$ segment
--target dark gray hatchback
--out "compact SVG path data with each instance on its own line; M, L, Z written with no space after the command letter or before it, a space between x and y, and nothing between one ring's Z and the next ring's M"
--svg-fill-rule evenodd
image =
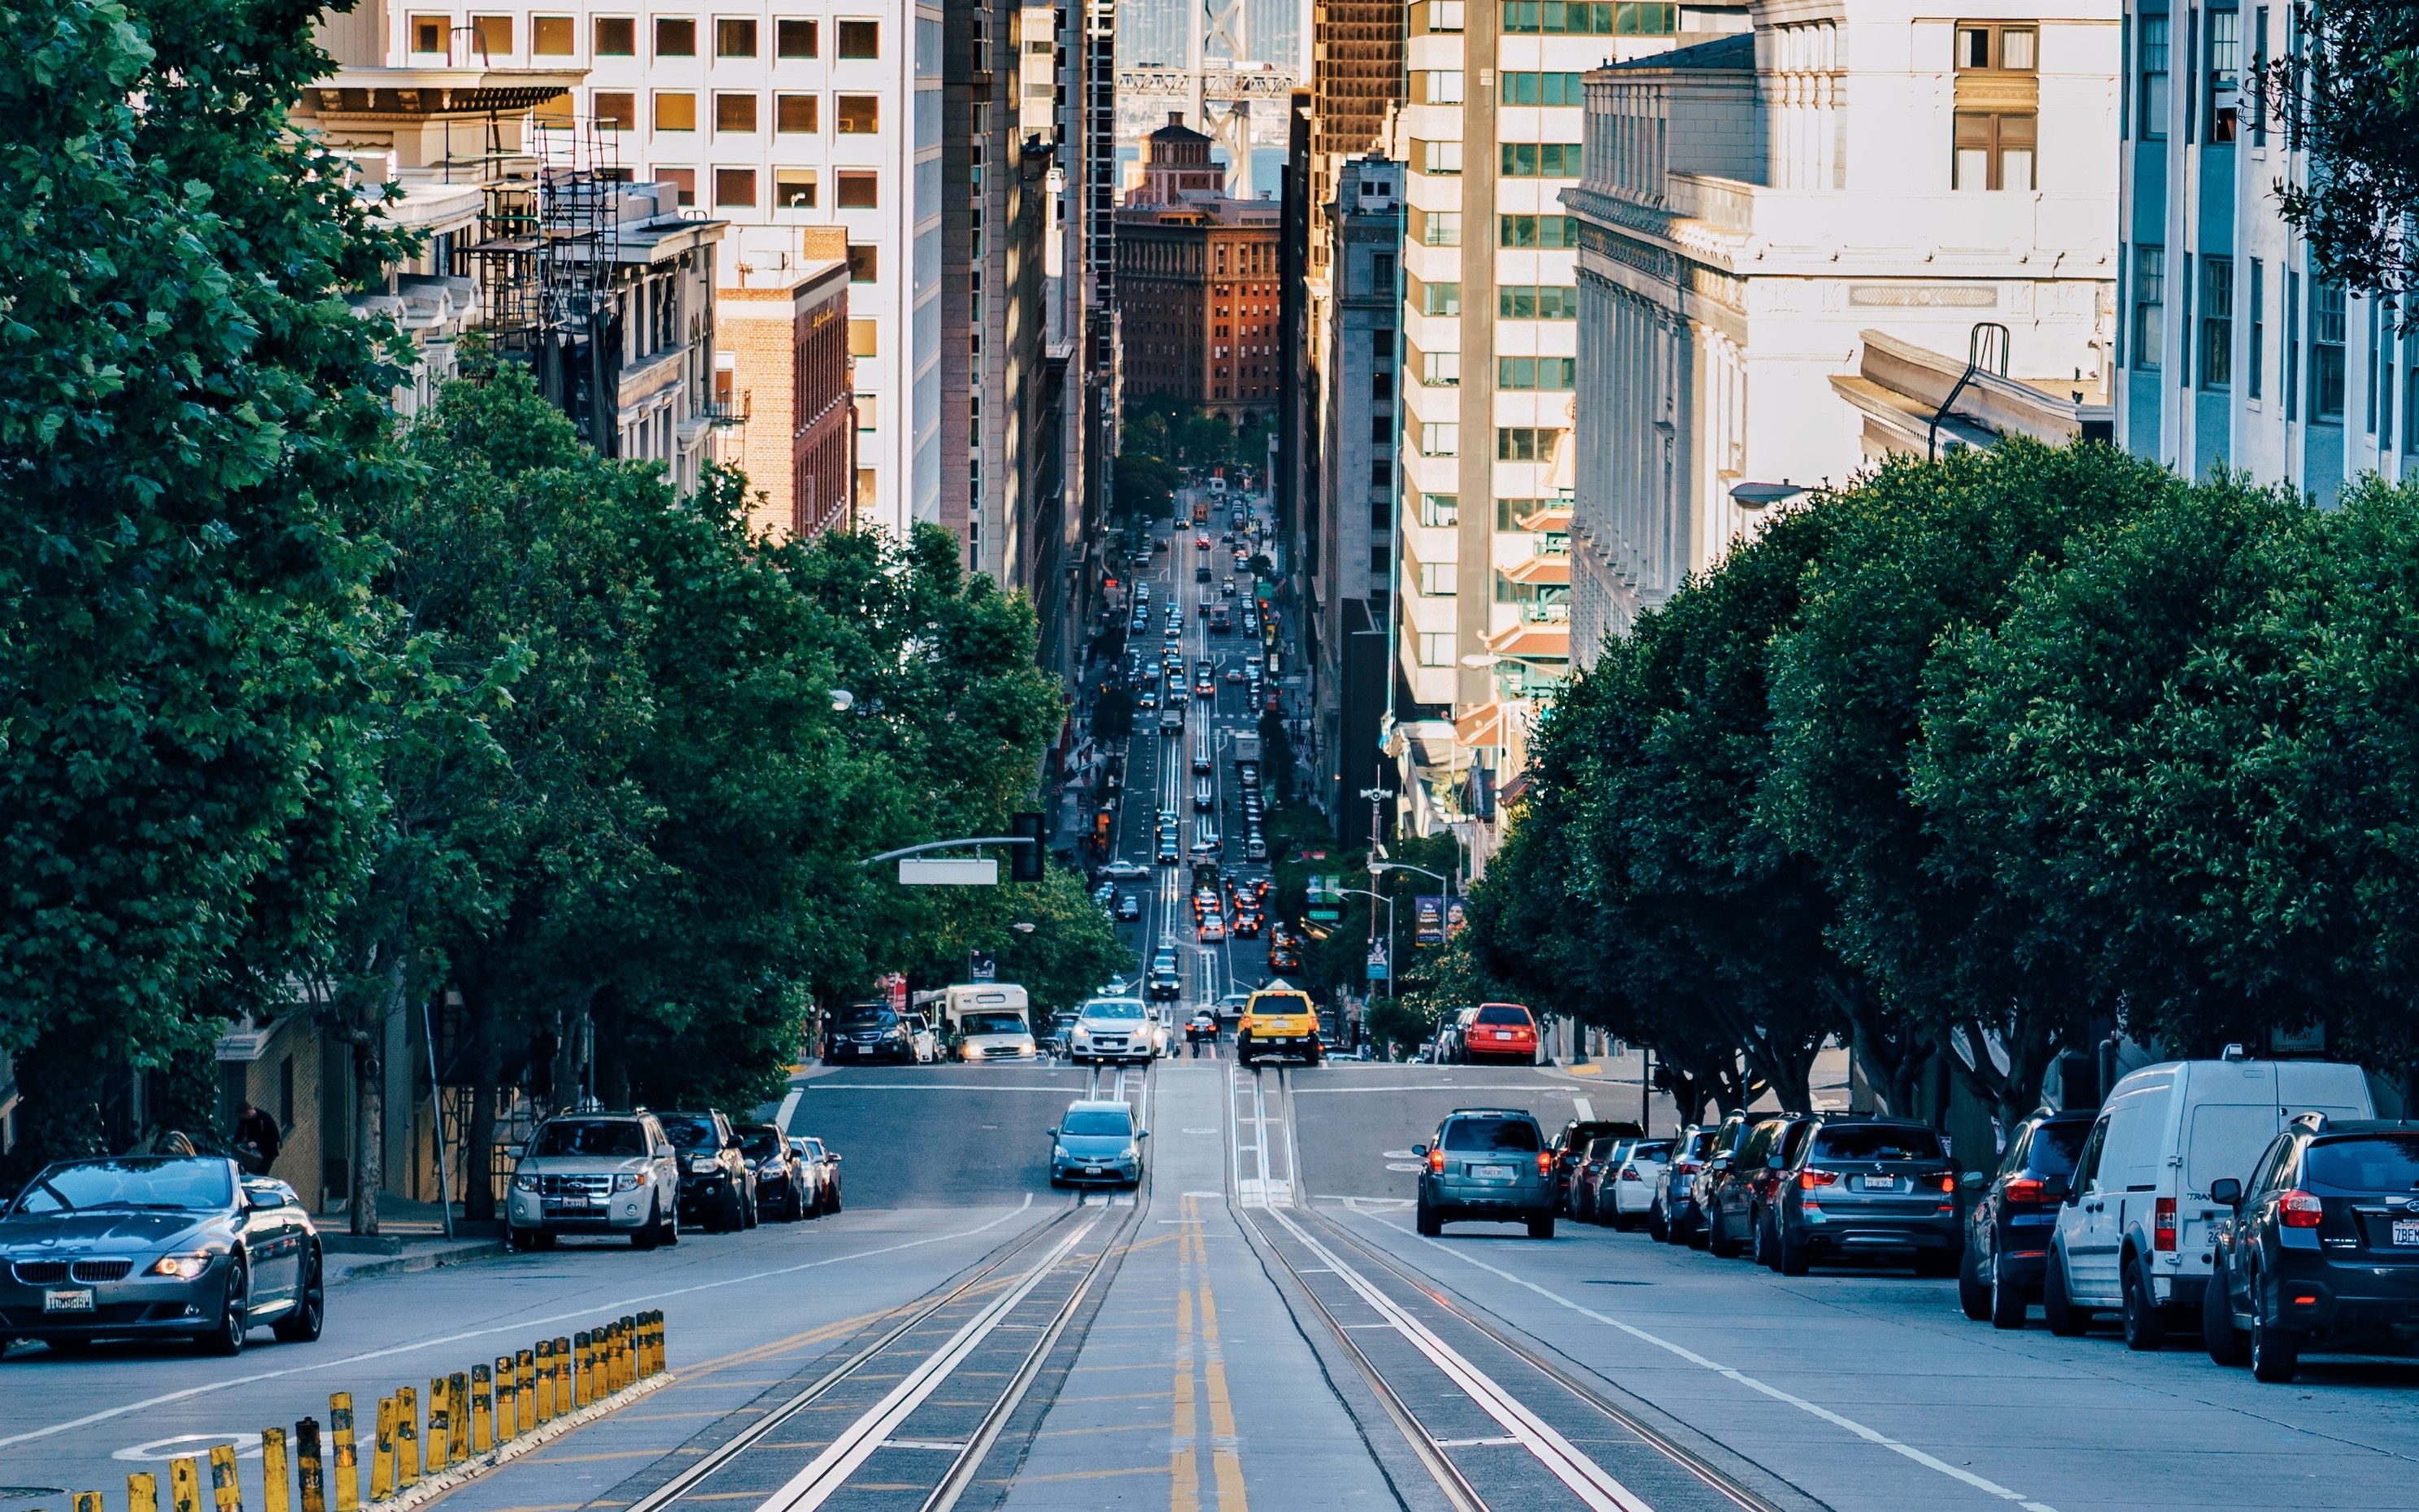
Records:
M1762 1253L1785 1274L1803 1274L1813 1260L1857 1263L1877 1259L1910 1261L1918 1275L1952 1274L1962 1248L1954 1174L1938 1133L1921 1122L1865 1118L1818 1117L1777 1185Z

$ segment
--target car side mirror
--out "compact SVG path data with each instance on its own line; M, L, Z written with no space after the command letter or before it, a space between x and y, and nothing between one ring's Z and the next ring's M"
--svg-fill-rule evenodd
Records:
M1784 1159L1779 1155L1768 1156L1765 1164L1766 1169L1772 1171L1779 1171L1785 1168Z
M1964 1172L1959 1179L1958 1185L1966 1191L1980 1191L1987 1185L1987 1178L1985 1173L1978 1171Z
M511 1155L514 1160L518 1161L527 1159L530 1155L530 1145L525 1142L511 1147Z
M1060 1132L1058 1126L1052 1126L1045 1132L1051 1136L1055 1137L1059 1135Z
M1145 1139L1150 1137L1150 1131L1146 1129L1136 1131L1134 1136L1138 1139Z
M1414 1158L1425 1158L1428 1152L1428 1147L1422 1142L1411 1147L1411 1153Z
M2221 1178L2212 1181L2210 1190L2211 1198L2214 1202L2231 1207L2239 1207L2242 1194L2242 1188L2240 1180L2229 1178Z
M842 1157L837 1152L829 1152L826 1157L829 1162L836 1165L840 1162Z

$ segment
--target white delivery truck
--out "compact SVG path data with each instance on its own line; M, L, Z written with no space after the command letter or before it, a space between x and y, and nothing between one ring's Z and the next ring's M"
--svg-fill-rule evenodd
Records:
M1031 1031L1029 998L1025 989L1018 984L979 982L950 985L942 991L942 1025L949 1045L948 1058L968 1062L1038 1059L1040 1051Z
M1239 733L1234 738L1235 754L1234 759L1239 767L1257 767L1262 760L1262 743L1259 735Z
M2196 1319L2212 1264L2211 1227L2222 1214L2209 1189L2218 1178L2243 1180L2290 1118L2314 1110L2340 1119L2370 1119L2375 1111L2364 1071L2354 1064L2229 1059L2161 1062L2128 1073L2113 1087L2085 1143L2057 1216L2043 1279L2043 1314L2054 1333L2081 1334L2095 1312L2121 1312L2126 1339L2134 1349L2157 1349L2169 1317Z

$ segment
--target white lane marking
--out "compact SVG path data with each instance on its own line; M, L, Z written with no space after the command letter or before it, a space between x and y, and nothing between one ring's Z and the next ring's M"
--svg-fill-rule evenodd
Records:
M206 1451L208 1446L225 1444L233 1446L239 1458L260 1458L262 1435L255 1430L213 1433L188 1433L151 1441L114 1451L112 1459L127 1462L164 1461L181 1456L192 1456L198 1448Z
M1088 1220L1060 1242L1012 1288L962 1325L947 1343L930 1355L785 1485L759 1505L758 1512L809 1512L824 1504L895 1430L1050 1273L1096 1225Z
M610 1314L676 1297L977 1236L1031 1210L1035 1198L1029 1192L1021 1205L974 1227L779 1268L595 1304L576 1310L473 1329L304 1365L233 1377L150 1397L0 1439L0 1449L167 1404L255 1382L331 1369L470 1340L604 1314Z
M1273 1214L1300 1242L1347 1283L1364 1301L1547 1469L1595 1512L1655 1512L1652 1507L1411 1315L1400 1307L1281 1211Z
M1577 1119L1582 1122L1595 1121L1595 1116L1591 1100L1583 1096L1574 1096L1573 1100Z
M1003 1090L1064 1093L1071 1088L1071 1084L954 1083L929 1082L901 1084L860 1083L831 1085L815 1084L818 1089L838 1092L860 1090L897 1090L966 1092L984 1092Z
M1997 1498L2017 1504L2026 1512L2056 1512L2055 1508L1933 1456L1816 1403L1772 1385L1629 1323L1570 1300L1512 1273L1432 1240L1419 1239L1421 1242L1521 1287L1562 1306L1731 1380L1739 1384L1837 1426L1863 1439ZM1412 1230L1380 1218L1378 1223L1406 1236L1420 1239Z

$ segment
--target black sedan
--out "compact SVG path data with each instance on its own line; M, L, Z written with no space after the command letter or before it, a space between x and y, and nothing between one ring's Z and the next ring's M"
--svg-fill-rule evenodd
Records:
M247 1177L231 1158L193 1156L130 1156L54 1163L34 1176L0 1220L0 1336L32 1337L69 1351L109 1337L187 1337L212 1354L239 1353L252 1329L267 1323L281 1341L308 1342L319 1337L325 1313L320 1244L314 1225L291 1189L279 1180Z
M1960 1183L1978 1194L1966 1222L1964 1255L1959 1275L1960 1302L1967 1316L2008 1330L2023 1327L2029 1305L2039 1298L2047 1248L2079 1151L2095 1118L2091 1112L2055 1113L2045 1108L2020 1121L2011 1134L1998 1173L1967 1172Z
M752 1171L759 1211L779 1221L796 1221L806 1216L809 1201L805 1187L808 1177L788 1142L774 1124L762 1124L740 1129L741 1152Z
M658 1113L657 1119L676 1151L681 1169L679 1212L682 1223L701 1225L708 1232L730 1232L758 1225L758 1210L753 1172L742 1150L740 1141L726 1115L718 1110Z

